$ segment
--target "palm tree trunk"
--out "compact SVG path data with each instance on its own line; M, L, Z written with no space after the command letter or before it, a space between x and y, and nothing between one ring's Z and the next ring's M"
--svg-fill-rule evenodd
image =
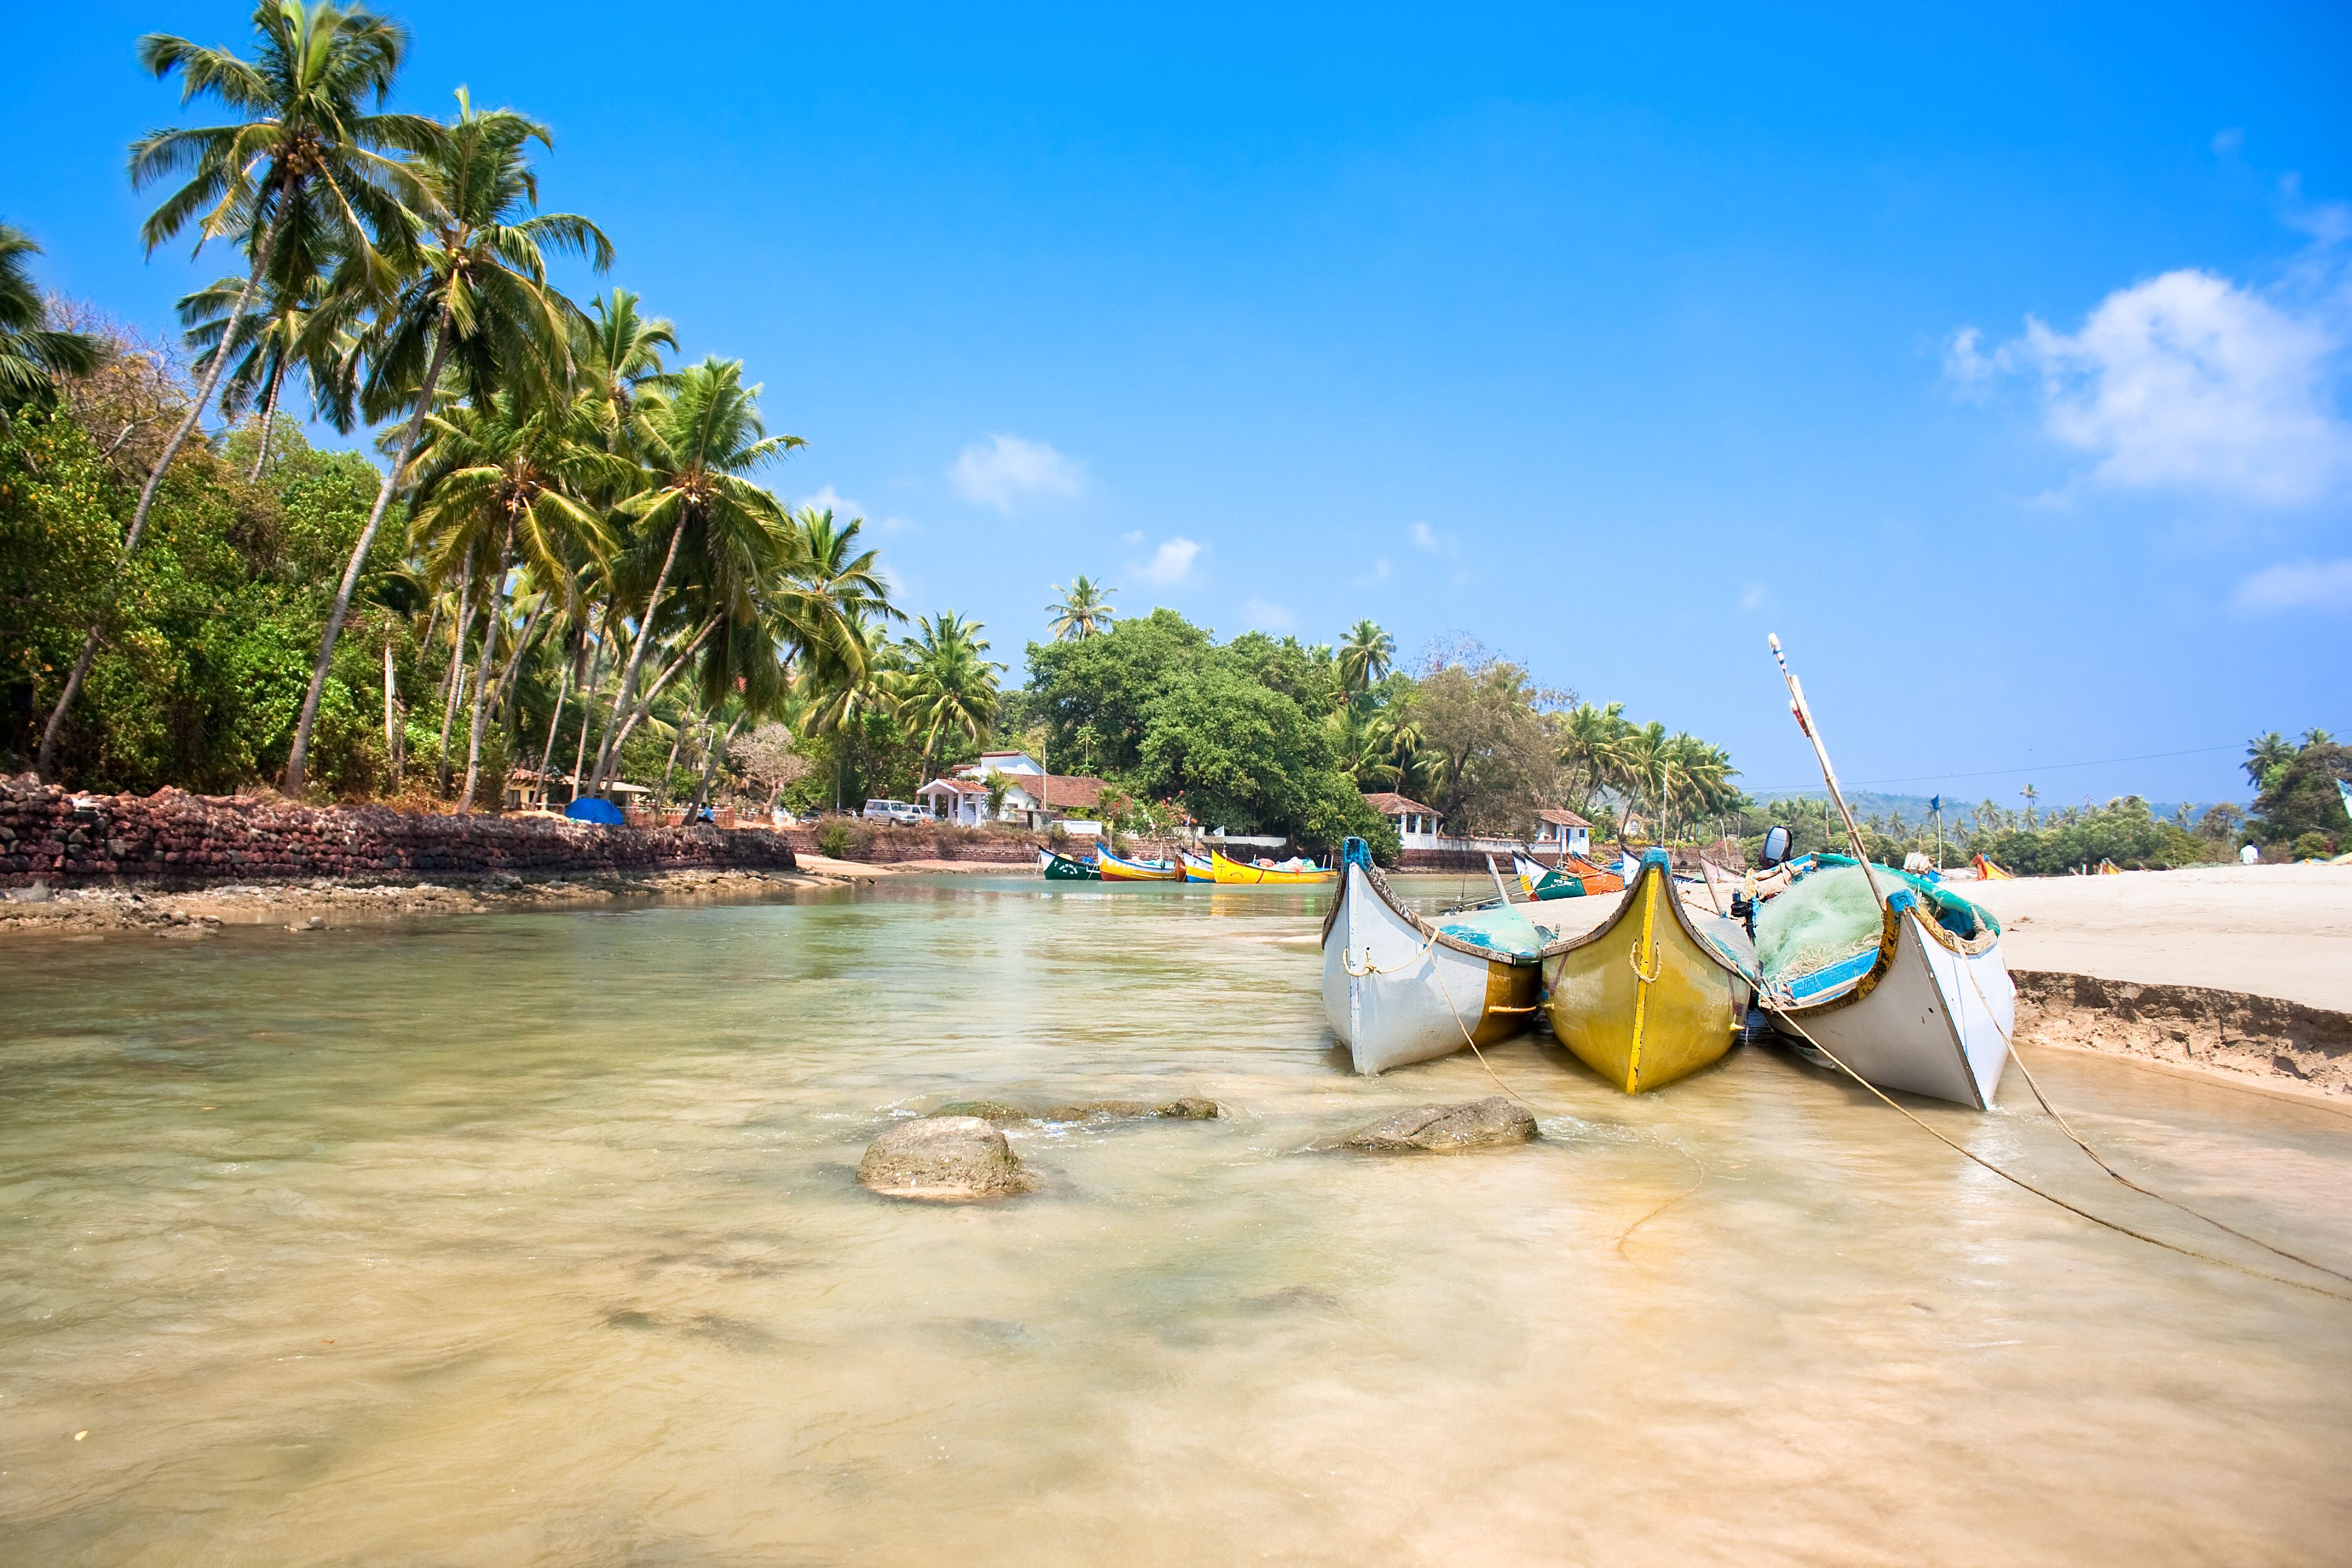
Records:
M596 687L600 682L602 663L605 649L605 637L600 636L591 657L585 683L582 689L583 705L575 750L574 769L570 780L571 798L575 801L579 798L582 770L585 762L585 743L594 714Z
M551 714L547 738L539 764L543 805L549 786L547 775L564 704L568 694L572 668L568 658L560 670L558 697Z
M303 795L309 743L334 650L367 557L390 501L414 456L447 356L449 313L446 299L435 331L435 348L418 392L418 398L397 453L386 472L368 520L350 556L325 630L289 754L283 787L284 794L299 799Z
M674 731L673 744L668 755L656 800L656 823L667 811L671 782L679 749L688 726L681 725Z
M469 721L468 760L464 788L458 809L461 815L471 813L478 779L482 722L491 679L491 662L498 635L503 622L505 582L514 528L509 518L492 578L491 599L483 637Z
M259 433L255 458L247 476L248 484L257 483L268 453L274 424L274 416L283 382L283 366L282 363L273 367L259 416Z
M689 819L698 817L707 801L719 761L741 723L745 714L739 712L724 733L708 751L699 784L688 814Z
M688 510L681 505L678 520L674 527L663 563L648 598L624 675L614 711L615 721L633 701L636 679L654 635L655 620L679 549ZM602 788L616 750L612 727L608 725L605 741L601 744L590 788L592 793Z
M465 563L458 616L453 625L453 647L449 666L445 677L444 711L439 738L436 768L436 793L446 798L448 790L451 769L448 761L449 740L464 668L466 642L471 629L470 593L473 581L473 549L470 545Z
M611 741L614 765L617 766L619 750L638 725L650 715L651 707L660 692L691 656L719 626L722 617L713 617L663 669L643 695L634 710Z
M398 788L394 711L394 671L392 628L387 625L383 651L383 720L387 768L393 771L394 788Z
M224 327L221 342L185 415L166 443L145 480L118 557L118 575L138 549L163 476L198 424L226 371L236 329L260 289L260 281L278 237L274 221L255 250L247 280ZM52 781L56 747L62 725L100 646L103 632L103 624L92 624L44 729L37 757L37 772L43 782Z

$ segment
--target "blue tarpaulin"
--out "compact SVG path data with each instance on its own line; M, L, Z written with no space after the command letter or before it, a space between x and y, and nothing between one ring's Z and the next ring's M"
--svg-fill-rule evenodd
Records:
M599 797L588 797L573 801L568 805L564 814L570 819L604 826L623 826L625 818L620 809L608 801Z

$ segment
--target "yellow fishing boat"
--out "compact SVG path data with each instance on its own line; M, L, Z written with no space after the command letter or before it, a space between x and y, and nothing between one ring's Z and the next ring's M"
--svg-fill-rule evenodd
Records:
M1210 854L1214 881L1220 885L1295 884L1321 884L1335 881L1338 871L1314 866L1312 862L1295 862L1286 866L1265 866L1248 865L1232 860L1213 848Z
M1181 865L1172 860L1133 859L1120 856L1098 844L1095 850L1095 865L1104 881L1184 881L1184 872Z
M1654 847L1644 853L1635 882L1606 923L1544 952L1545 1006L1556 1037L1595 1070L1629 1093L1656 1088L1709 1065L1727 1052L1748 1009L1755 970L1754 946L1742 928L1723 917L1688 910L1674 889L1667 853Z

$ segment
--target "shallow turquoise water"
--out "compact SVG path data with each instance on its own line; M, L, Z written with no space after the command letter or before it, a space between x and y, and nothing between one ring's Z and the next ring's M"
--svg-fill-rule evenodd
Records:
M1759 1051L1634 1100L1533 1039L1487 1053L1494 1070L1545 1112L1540 1144L1460 1157L1360 1159L1310 1147L1390 1109L1495 1091L1469 1058L1359 1080L1320 1024L1314 890L1054 887L1025 878L913 880L768 903L450 919L308 934L235 929L207 942L15 945L0 966L0 1556L31 1563L560 1563L1420 1562L2329 1562L2352 1534L2352 1307L2097 1231L1966 1164L1883 1109L1778 1053ZM2131 1170L2299 1249L2352 1258L2352 1121L2333 1109L2049 1052L2036 1069ZM1225 1101L1229 1121L1033 1131L1015 1141L1046 1187L1016 1204L942 1209L874 1199L850 1180L862 1145L893 1115L976 1094L1040 1100L1183 1093ZM2255 1264L2268 1261L2101 1178L2048 1127L2013 1074L1996 1115L1922 1107L1937 1125L2102 1214Z

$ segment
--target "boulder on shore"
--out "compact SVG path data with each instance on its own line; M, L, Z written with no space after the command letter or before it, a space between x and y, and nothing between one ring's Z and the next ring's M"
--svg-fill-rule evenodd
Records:
M1527 1110L1498 1095L1470 1103L1452 1106L1427 1105L1402 1111L1357 1131L1345 1141L1348 1147L1380 1152L1434 1151L1446 1152L1526 1142L1538 1134L1535 1120Z
M965 1201L1011 1195L1029 1191L1034 1185L1002 1132L988 1121L973 1115L911 1119L888 1128L869 1145L857 1169L858 1182L887 1196L939 1201Z

